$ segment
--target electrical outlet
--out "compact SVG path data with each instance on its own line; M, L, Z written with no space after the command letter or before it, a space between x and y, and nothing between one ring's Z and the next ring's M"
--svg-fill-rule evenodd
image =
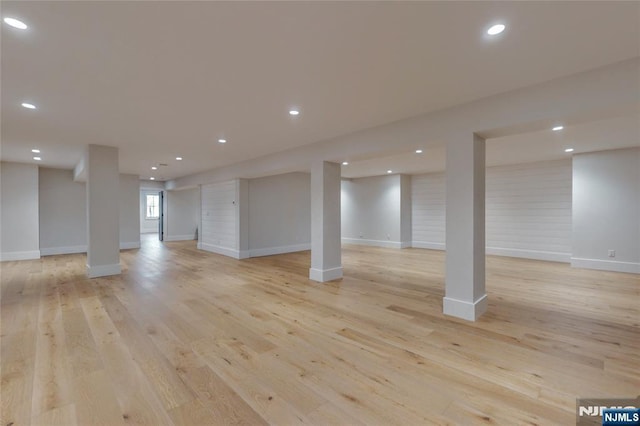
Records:
M615 250L608 250L608 257L614 258L615 256Z

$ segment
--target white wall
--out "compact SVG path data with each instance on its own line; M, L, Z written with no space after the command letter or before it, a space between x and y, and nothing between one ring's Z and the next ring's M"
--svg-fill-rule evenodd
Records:
M571 254L572 177L571 172L571 159L563 160L487 168L486 177L486 234L487 254L493 254L534 259L569 262Z
M165 241L173 241L194 240L196 237L196 230L198 222L198 214L200 191L196 188L168 191L165 192L166 206L164 213L166 220Z
M487 168L486 176L486 234L487 254L492 254L546 260L569 262L571 254L571 160L554 161ZM445 249L445 188L444 173L413 176L412 194L413 206L413 247Z
M140 221L138 217L139 205L140 182L138 175L130 175L120 174L119 178L120 194L120 210L119 217L120 239L120 249L140 248Z
M159 225L159 219L146 219L146 195L158 195L161 190L157 189L140 189L139 194L139 211L140 233L158 233Z
M38 188L39 182L37 166L17 163L4 162L0 164L0 261L34 259L40 258L39 243L39 205Z
M341 191L342 242L398 248L409 245L409 241L402 241L401 222L403 217L402 212L402 175L389 175L346 180L342 180ZM410 215L405 210L404 219L410 219ZM410 179L405 179L405 183L410 185ZM405 190L405 195L409 195L409 191ZM405 207L409 201L405 200Z
M306 173L290 173L249 180L248 186L249 192L249 255L253 257L298 251L310 249L311 233L311 222L310 175Z
M86 188L85 183L73 181L73 170L52 169L40 167L39 172L39 212L40 234L40 248L42 256L47 255L78 253L85 253L87 249L86 222Z
M198 248L216 253L238 258L246 257L246 253L241 253L239 229L239 184L238 180L210 184L201 186L201 218L202 228L199 234Z
M616 271L640 273L640 148L635 148L574 155L573 160L573 247L572 266ZM615 257L609 257L609 250L615 250Z

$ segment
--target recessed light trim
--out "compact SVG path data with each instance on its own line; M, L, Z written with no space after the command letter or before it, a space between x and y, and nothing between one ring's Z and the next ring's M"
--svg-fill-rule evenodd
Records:
M387 170L388 175L389 174L393 173L393 171L391 170Z
M222 138L220 138L219 140L218 138L218 143L219 143L223 144L227 142L227 140Z
M37 156L35 156L34 155L33 160L40 161L42 160L41 157Z
M156 166L152 166L151 169L153 170L157 170L157 167Z
M5 23L14 28L21 29L19 30L24 30L28 28L28 26L23 22L15 18L9 17L5 17L4 20Z
M487 30L487 34L491 36L499 34L503 32L506 28L507 27L503 24L496 24L492 26Z
M176 157L177 162L178 161L182 161L184 159L181 157Z
M32 149L31 152L33 153L37 153L35 154L42 152L38 149Z
M564 151L564 152L569 153L574 151L574 148L566 148Z
M344 162L343 160L342 165L347 166L345 165L349 165L349 162L345 161Z
M565 128L561 125L557 126L556 126L552 128L552 131L559 131L564 129Z
M417 154L419 154L423 153L423 150L422 149L418 149L414 152Z
M294 116L298 116L300 113L301 112L297 109L293 109L289 110L289 115Z
M23 107L29 109L36 109L36 106L33 104L25 102L24 102L20 105Z
M151 177L148 179L152 180L155 180L155 177Z

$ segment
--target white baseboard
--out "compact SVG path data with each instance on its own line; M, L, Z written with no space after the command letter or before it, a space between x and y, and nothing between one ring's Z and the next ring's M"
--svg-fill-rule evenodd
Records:
M249 257L249 250L237 250L205 243L199 242L197 246L199 249L207 251L214 253L223 255L237 259L244 259Z
M342 238L341 240L343 244L353 244L360 245L381 247L390 248L395 248L399 249L405 247L410 247L411 243L395 241L373 240L368 239L352 238Z
M640 263L614 261L594 259L588 259L571 257L571 267L608 271L629 273L640 274Z
M257 249L249 249L249 257L257 257L274 255L279 254L296 252L310 250L311 248L310 242L304 244L300 244L284 246L272 247Z
M461 301L461 300L445 297L443 299L443 314L456 317L470 321L475 321L487 310L488 300L486 294L485 294L474 302Z
M131 249L135 249L140 248L140 241L135 241L133 242L120 242L119 248L121 249L119 250Z
M118 262L118 264L104 265L96 265L94 266L86 265L87 275L90 278L95 278L99 277L117 275L121 273L121 266Z
M413 241L412 243L412 247L417 248L429 249L434 250L439 250L444 251L445 249L445 244L443 243L428 242L420 241Z
M41 255L44 256L59 255L70 254L87 253L87 245L79 245L77 246L52 247L46 248L41 248L40 251Z
M169 242L174 241L182 241L195 240L195 234L188 234L184 235L173 235L165 236L163 240Z
M40 259L41 254L40 250L34 250L32 251L6 252L0 253L0 261L12 261L27 260Z
M321 282L325 282L342 278L343 274L343 269L340 265L340 267L322 270L310 268L309 273L309 278L314 281Z
M542 251L516 249L498 248L492 247L486 247L486 255L495 255L500 256L521 258L537 260L549 261L567 263L571 262L571 254L567 253Z

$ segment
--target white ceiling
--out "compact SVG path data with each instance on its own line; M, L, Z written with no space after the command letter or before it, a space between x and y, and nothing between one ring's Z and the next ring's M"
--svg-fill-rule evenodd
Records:
M152 164L167 163L157 178L170 179L251 159L556 78L640 56L640 2L54 2L2 2L2 16L15 16L31 26L24 32L2 25L2 131L1 160L32 162L30 148L41 148L44 166L71 168L78 162L87 143L119 146L121 172L149 177ZM637 110L618 117L577 124L556 135L546 131L489 140L488 164L501 164L535 158L558 158L558 148L569 142L579 151L638 145ZM414 153L363 161L342 169L347 177L380 174L379 168L414 173L442 169L443 148L434 148L419 161ZM501 21L508 25L505 33L493 38L483 35L490 24ZM300 107L301 115L295 119L286 113L291 106ZM39 106L34 112L19 106L26 100ZM229 140L224 146L215 142L220 136Z

